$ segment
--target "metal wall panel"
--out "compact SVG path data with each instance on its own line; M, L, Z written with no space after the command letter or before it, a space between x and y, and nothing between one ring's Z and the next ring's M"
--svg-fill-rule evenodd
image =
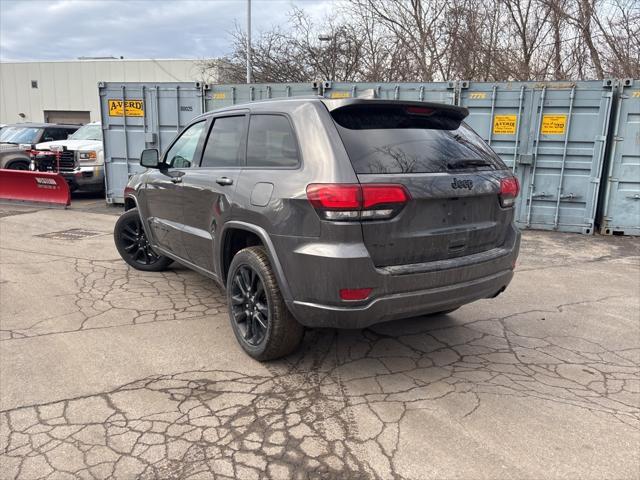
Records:
M600 180L604 161L605 146L613 100L614 80L576 82L519 82L489 83L462 82L458 102L470 110L469 123L496 151L519 178L523 192L516 206L516 221L521 227L593 234Z
M605 179L604 192L602 196L602 204L600 226L601 233L607 235L619 234L630 235L640 235L640 80L624 79L619 82L617 109L613 126L612 142L609 154L607 175Z
M358 97L387 99L394 100L405 100L455 104L456 100L455 89L456 91L456 82L407 83L375 83L353 82L336 82L326 81L322 83L323 91L324 98L354 98Z
M308 82L306 83L264 84L243 84L211 85L205 86L204 94L206 111L210 111L233 105L274 98L278 98L298 96L308 96L317 95L321 86L319 82Z
M142 170L139 160L141 152L147 148L157 148L162 152L176 135L195 117L204 112L201 83L120 83L100 82L99 89L101 117L104 139L104 146L106 194L107 203L124 203L124 189L130 176L134 173ZM125 115L117 111L109 111L114 101L143 100L142 110L137 109Z
M23 113L28 121L44 121L43 111L47 110L58 111L89 111L92 122L100 119L100 112L96 86L100 81L111 82L144 82L151 83L174 82L194 82L208 80L213 71L203 72L201 66L202 62L198 60L175 59L171 60L149 60L117 59L22 62L0 62L0 123L11 123L23 121L18 113ZM38 81L38 88L32 88L30 81Z

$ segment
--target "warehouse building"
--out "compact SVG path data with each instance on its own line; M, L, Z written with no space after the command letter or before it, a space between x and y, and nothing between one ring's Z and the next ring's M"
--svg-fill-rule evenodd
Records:
M123 82L195 82L214 83L217 78L214 70L205 66L212 64L212 60L154 59L135 60L111 58L83 58L71 61L0 62L0 124L30 121L36 122L69 123L84 123L100 120L98 89L97 85L100 81Z

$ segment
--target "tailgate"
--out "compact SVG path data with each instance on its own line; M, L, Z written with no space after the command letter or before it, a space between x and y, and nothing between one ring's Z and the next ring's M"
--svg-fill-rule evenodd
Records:
M352 165L361 184L375 183L403 185L411 196L400 212L391 219L362 221L363 240L376 266L387 266L436 261L469 255L499 247L504 243L513 215L513 208L502 208L500 201L500 178L511 175L499 158L478 135L462 122L467 111L450 106L412 102L375 102L348 104L330 110Z
M377 267L428 262L464 256L492 249L504 243L512 216L510 209L502 209L497 198L500 190L499 179L490 174L440 175L436 174L390 175L362 174L357 176L361 183L400 183L408 189L411 198L400 213L393 220L362 222L363 239L374 263ZM467 185L460 188L453 185Z

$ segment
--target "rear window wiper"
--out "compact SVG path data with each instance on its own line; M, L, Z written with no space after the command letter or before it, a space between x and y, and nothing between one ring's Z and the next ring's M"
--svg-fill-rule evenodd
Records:
M478 166L489 167L493 168L495 166L486 160L477 158L479 159L460 159L451 161L446 164L449 169L460 169L468 167Z

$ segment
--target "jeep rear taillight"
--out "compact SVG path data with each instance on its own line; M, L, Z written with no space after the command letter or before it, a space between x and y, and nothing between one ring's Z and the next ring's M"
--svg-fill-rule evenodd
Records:
M518 195L520 190L519 180L515 177L508 177L500 179L500 200L501 206L506 208L513 206Z
M306 190L308 199L323 219L337 221L378 220L391 218L396 215L409 200L409 194L403 185L390 184L309 184Z

